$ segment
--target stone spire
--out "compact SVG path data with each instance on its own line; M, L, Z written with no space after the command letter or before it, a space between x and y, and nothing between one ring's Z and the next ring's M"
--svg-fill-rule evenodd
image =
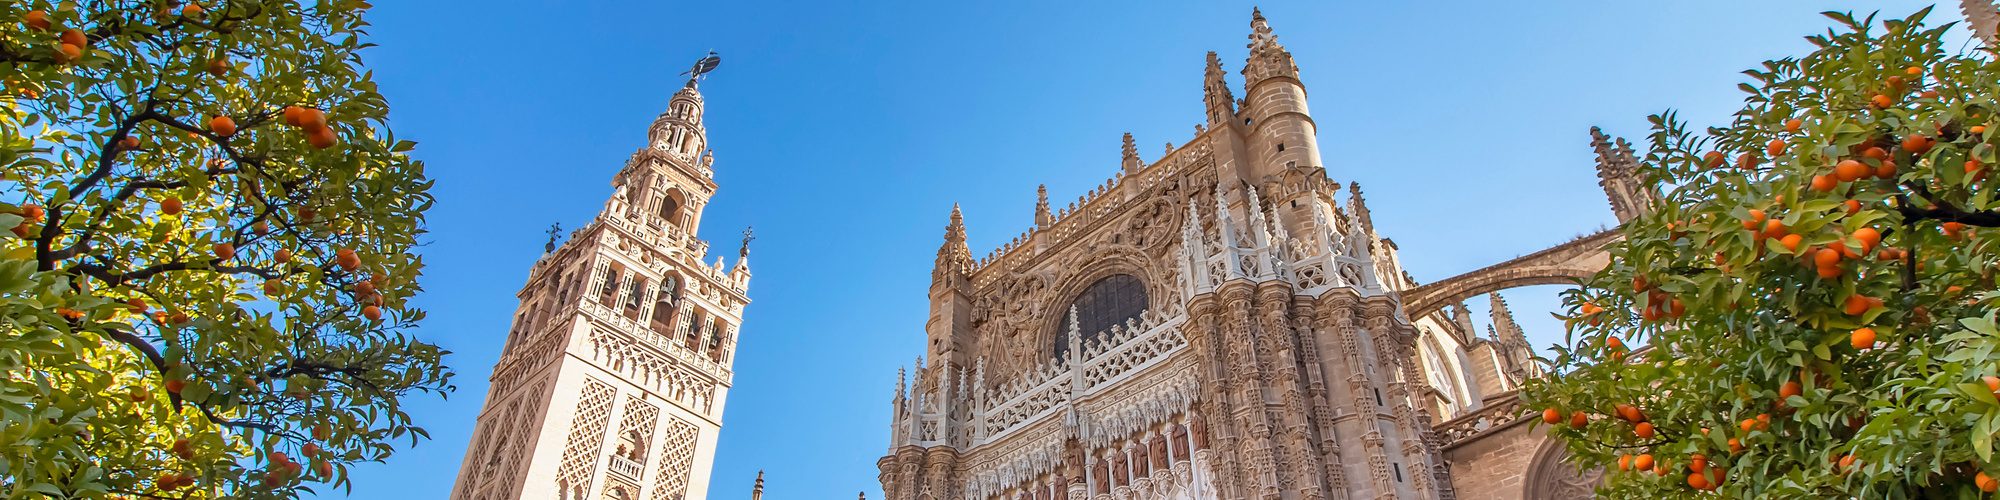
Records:
M1248 37L1250 42L1247 46L1250 50L1248 58L1242 72L1245 78L1245 89L1255 88L1256 83L1270 77L1287 77L1297 80L1297 69L1292 56L1278 41L1267 21L1258 9L1253 7L1252 32Z
M949 275L961 274L969 269L972 259L966 240L966 232L961 209L958 204L954 203L950 217L950 221L945 230L944 241L939 250L933 279L941 279Z
M1961 0L1961 9L1967 20L1968 27L1974 34L1978 38L1989 46L2000 44L2000 10L1996 10L1993 0Z
M1525 380L1530 374L1528 366L1531 362L1532 351L1521 327L1514 318L1503 297L1496 292L1490 294L1490 314L1492 322L1491 331L1495 341L1499 344L1497 351L1502 355L1507 373L1517 381Z
M1359 223L1366 233L1373 234L1372 216L1365 204L1365 200L1359 182L1354 182L1350 185L1350 195L1347 210Z
M761 500L764 489L764 470L759 470L755 481L751 495L751 500Z
M1136 173L1139 169L1143 167L1143 163L1138 155L1135 144L1133 135L1128 132L1123 134L1122 153L1122 159L1121 164L1123 172L1128 175Z
M1235 116L1234 97L1226 81L1226 74L1222 68L1219 58L1215 52L1209 51L1207 57L1204 84L1204 96L1208 117L1208 126L1212 128L1222 124L1230 123Z
M1038 198L1034 221L1038 228L1047 228L1052 226L1055 221L1051 209L1048 199L1046 184L1038 186L1037 192Z
M1592 146L1597 156L1597 166L1600 182L1620 223L1639 217L1648 212L1657 198L1642 179L1636 158L1629 144L1619 138L1615 143L1597 127L1593 126L1590 130L1592 137Z

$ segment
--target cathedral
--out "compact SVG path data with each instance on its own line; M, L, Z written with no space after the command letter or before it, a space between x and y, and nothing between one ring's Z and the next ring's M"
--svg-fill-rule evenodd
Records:
M450 498L454 500L524 499L682 500L705 498L744 308L748 302L748 232L732 268L719 257L706 264L710 244L697 238L703 208L716 193L712 155L702 121L705 103L692 77L650 127L647 146L634 153L612 180L613 194L599 215L557 247L553 228L547 251L530 270L472 438Z
M933 268L925 353L895 387L888 452L878 462L885 498L895 500L964 499L1588 499L1601 474L1564 465L1562 447L1529 425L1514 391L1538 373L1530 346L1498 295L1491 295L1492 327L1481 335L1462 302L1514 286L1573 283L1605 266L1604 246L1619 237L1607 230L1436 283L1419 283L1402 269L1396 244L1377 231L1359 185L1343 185L1327 175L1300 71L1261 13L1254 12L1239 99L1216 53L1208 53L1203 88L1205 119L1191 139L1148 162L1126 135L1120 167L1103 183L1067 206L1053 207L1043 191L1031 228L982 257L967 248L965 217L954 206ZM1621 222L1646 211L1658 196L1640 182L1631 145L1591 129L1599 178Z

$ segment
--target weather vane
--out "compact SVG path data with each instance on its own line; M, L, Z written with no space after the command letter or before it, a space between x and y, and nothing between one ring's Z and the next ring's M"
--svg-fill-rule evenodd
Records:
M742 248L741 246L740 255L747 258L748 250L748 246L755 238L753 230L754 226L747 226L743 233Z
M545 245L545 253L552 253L556 248L556 241L560 228L559 223L553 223L547 231L549 239Z
M720 64L720 57L716 51L710 50L707 56L700 59L688 70L680 74L689 76L688 85L692 86L704 77L708 73L713 71Z

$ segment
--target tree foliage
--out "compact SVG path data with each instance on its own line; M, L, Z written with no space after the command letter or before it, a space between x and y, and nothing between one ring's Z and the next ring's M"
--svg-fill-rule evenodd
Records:
M1652 213L1625 224L1611 266L1565 297L1570 338L1542 359L1555 374L1523 391L1524 400L1539 410L1581 466L1612 470L1601 493L1624 498L1706 496L1716 492L1736 498L1971 498L2000 485L1992 446L2000 421L2000 327L1995 325L1996 273L2000 228L2000 182L1992 172L2000 135L2000 68L1989 49L1945 50L1946 27L1925 26L1926 11L1886 21L1828 12L1839 28L1808 38L1817 50L1746 72L1746 105L1727 126L1692 132L1670 113L1652 118L1655 128L1642 170L1663 194Z
M344 485L349 463L385 460L395 444L426 435L401 408L402 397L452 389L442 350L407 333L425 314L410 305L422 261L412 253L432 198L421 164L406 156L414 143L398 140L386 128L387 105L361 64L367 4L360 0L202 0L191 4L165 0L17 0L0 6L0 226L0 298L0 493L10 498L289 498L313 483Z

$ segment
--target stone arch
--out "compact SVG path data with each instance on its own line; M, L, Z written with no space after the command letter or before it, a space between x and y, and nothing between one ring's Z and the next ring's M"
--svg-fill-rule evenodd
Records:
M1586 471L1579 470L1575 465L1565 462L1569 455L1567 448L1558 438L1545 438L1529 464L1524 474L1525 481L1523 498L1558 500L1589 499L1594 498L1595 488L1603 482L1603 468Z
M1621 240L1623 236L1614 230L1607 230L1504 262L1399 292L1406 318L1418 318L1438 311L1450 304L1458 303L1475 296L1511 288L1538 285L1575 285L1589 278L1609 264L1609 255L1604 248Z

